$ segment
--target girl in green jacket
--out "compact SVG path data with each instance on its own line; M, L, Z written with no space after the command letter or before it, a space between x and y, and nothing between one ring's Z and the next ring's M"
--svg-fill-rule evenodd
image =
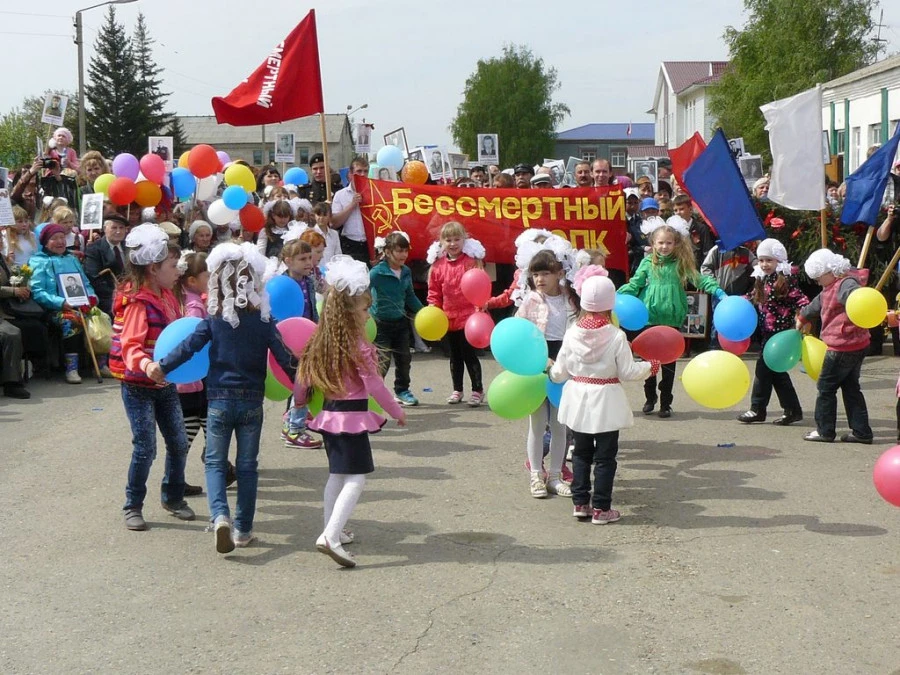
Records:
M712 277L700 275L696 270L693 252L687 238L687 232L683 233L659 219L660 225L649 234L651 253L642 260L630 281L618 289L618 293L636 296L647 306L649 314L648 326L661 325L670 326L680 330L687 314L687 297L684 286L691 282L697 289L713 295L720 299L726 296ZM662 366L662 374L659 386L660 418L671 417L672 391L677 365L673 362ZM657 402L657 378L652 376L645 381L644 387L646 400L642 410L644 414L651 414Z

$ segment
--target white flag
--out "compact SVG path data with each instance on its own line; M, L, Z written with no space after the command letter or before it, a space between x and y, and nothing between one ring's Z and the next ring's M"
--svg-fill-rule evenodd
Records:
M775 101L760 107L767 123L773 164L768 197L776 203L788 208L799 210L820 210L825 208L824 168L822 160L822 106L821 85L791 97Z

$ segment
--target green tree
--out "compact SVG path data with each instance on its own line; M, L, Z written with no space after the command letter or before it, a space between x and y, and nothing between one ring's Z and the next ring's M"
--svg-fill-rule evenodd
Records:
M727 27L723 37L729 48L729 67L711 94L711 111L718 119L718 124L732 137L743 136L747 149L768 156L768 140L759 106L777 99L788 97L872 63L878 54L879 46L873 35L873 13L879 4L878 0L743 0L748 17L742 29Z
M153 57L152 48L155 41L150 37L143 12L138 14L136 27L131 41L137 80L139 87L138 96L134 103L136 123L135 132L139 138L145 139L149 136L162 135L171 119L171 115L165 112L166 102L169 94L161 91L163 69L157 66Z
M464 98L449 128L458 147L473 159L477 157L477 133L498 133L501 165L510 165L518 162L535 163L551 155L555 144L555 128L571 112L566 104L552 101L553 94L560 86L555 68L549 68L525 46L505 45L501 57L478 61L475 72L466 80Z
M173 159L176 163L182 153L190 149L185 134L183 127L178 117L172 116L168 127L162 135L173 137L173 147L174 157Z
M77 97L69 91L54 92L47 89L43 94L36 96L29 96L24 99L21 105L0 117L0 165L13 169L32 162L36 152L36 138L41 138L45 146L54 128L40 122L46 95L54 93L69 97L64 118L64 125L72 132L75 139L72 146L77 148Z

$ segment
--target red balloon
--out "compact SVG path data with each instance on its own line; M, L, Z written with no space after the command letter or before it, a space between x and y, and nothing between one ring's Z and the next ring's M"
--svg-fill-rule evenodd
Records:
M159 155L148 153L143 156L140 160L140 168L141 172L146 179L160 186L165 179L166 167L163 159Z
M750 337L740 341L731 341L719 334L718 339L720 347L724 350L739 356L746 352L750 345L751 341Z
M877 461L873 471L873 481L876 489L883 499L893 505L900 507L900 446L894 446L883 453Z
M129 178L123 177L118 177L113 180L108 189L108 195L111 202L118 206L124 206L129 204L134 201L137 194L137 188L135 182Z
M677 329L669 326L653 326L642 332L632 343L632 351L645 360L657 360L664 364L674 362L683 354L685 346L684 338Z
M467 319L464 329L464 333L467 340L473 347L481 349L487 348L490 344L491 334L495 325L490 315L485 312L476 312Z
M254 204L251 203L246 205L239 210L239 218L242 228L247 231L253 233L259 232L264 226L266 221L266 217L262 210Z
M476 307L483 307L491 297L492 290L490 278L484 270L476 268L466 271L461 280L461 290L464 297Z
M193 147L190 151L188 158L188 167L191 173L197 178L205 178L217 173L221 163L215 149L211 146L204 144L200 144Z

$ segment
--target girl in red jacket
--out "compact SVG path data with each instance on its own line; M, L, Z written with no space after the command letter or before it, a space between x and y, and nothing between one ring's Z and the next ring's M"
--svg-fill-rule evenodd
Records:
M484 400L482 373L476 349L467 342L464 333L465 321L476 311L474 306L465 298L461 290L462 276L470 269L483 267L484 248L477 240L469 239L463 226L457 222L448 222L442 227L439 240L428 250L428 262L433 263L429 273L427 303L443 310L449 319L449 329L447 335L450 352L450 368L453 385L453 391L446 401L451 404L459 404L463 399L463 367L467 370L471 381L472 393L467 404L472 407L478 407Z

